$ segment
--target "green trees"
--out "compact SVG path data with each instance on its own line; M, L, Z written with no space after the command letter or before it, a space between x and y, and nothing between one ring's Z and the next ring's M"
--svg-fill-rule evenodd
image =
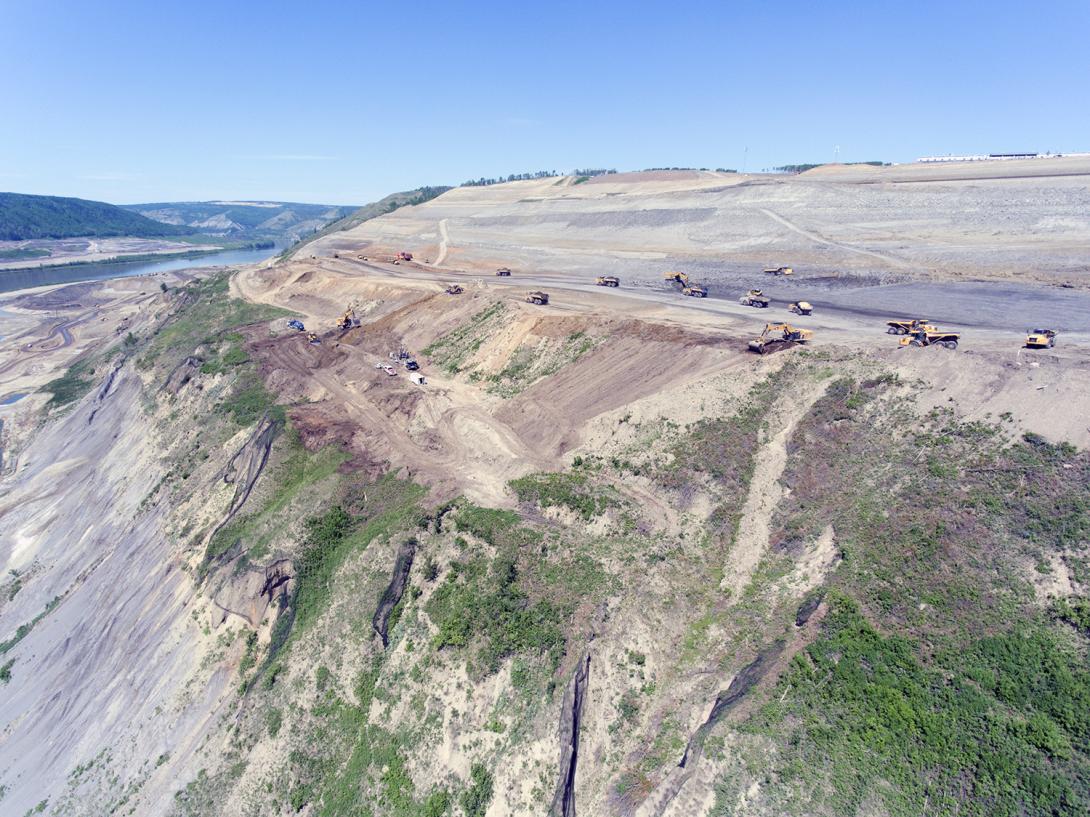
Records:
M5 193L0 193L0 240L56 239L83 236L122 236L155 237L185 235L194 232L192 228L165 224L116 206L101 202L72 198Z

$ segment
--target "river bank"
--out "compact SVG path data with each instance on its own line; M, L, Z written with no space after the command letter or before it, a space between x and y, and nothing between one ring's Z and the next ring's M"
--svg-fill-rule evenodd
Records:
M222 250L198 251L175 254L165 257L161 255L107 262L82 262L70 264L16 269L0 270L0 293L51 285L178 271L182 269L257 263L275 255L280 249L275 243L271 246Z

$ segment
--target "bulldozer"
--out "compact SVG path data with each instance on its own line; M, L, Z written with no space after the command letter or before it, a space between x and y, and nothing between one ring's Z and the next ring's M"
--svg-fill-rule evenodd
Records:
M450 284L445 288L445 293L449 295L456 295L461 294L465 291L462 286L458 284Z
M682 294L689 296L701 298L707 297L707 291L706 287L694 283L690 283L682 288Z
M770 303L770 298L763 294L761 290L752 289L739 299L739 304L759 308L767 308Z
M549 295L542 291L530 291L525 298L526 302L539 305L545 305L549 303Z
M762 354L773 350L783 344L806 343L813 337L813 331L808 329L796 328L787 323L768 323L759 337L749 342L748 348L752 351Z
M496 276L505 277L510 277L512 274L512 269L505 267L501 267L496 270Z
M317 345L321 343L321 339L316 333L312 332L307 332L307 339L309 343L313 345Z
M614 276L598 276L596 280L596 286L613 287L619 287L619 279Z
M1056 331L1051 329L1035 329L1027 331L1027 337L1025 343L1025 347L1034 349L1051 348L1055 346Z
M909 319L911 320L891 321L887 321L887 334L901 335L905 335L916 332L921 330L929 332L933 332L938 331L936 327L928 323L926 319Z
M793 268L781 266L777 268L765 268L762 272L775 276L788 276L793 275Z
M899 342L900 347L922 347L937 346L952 350L957 348L960 338L960 334L935 330L931 331L923 328L918 329L909 336L902 337Z
M803 315L808 316L812 314L813 307L809 302L803 301L790 303L788 310L798 315Z

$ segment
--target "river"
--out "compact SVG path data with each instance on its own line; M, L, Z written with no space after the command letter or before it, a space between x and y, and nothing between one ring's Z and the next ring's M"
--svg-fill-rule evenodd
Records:
M214 266L249 264L259 262L277 254L281 248L227 250L188 258L166 258L160 260L125 263L112 262L9 270L0 270L0 293L54 284L132 276Z

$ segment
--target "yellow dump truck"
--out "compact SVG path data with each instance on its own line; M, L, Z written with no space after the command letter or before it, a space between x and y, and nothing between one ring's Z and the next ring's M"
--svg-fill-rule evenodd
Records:
M1056 331L1051 329L1032 329L1027 332L1027 336L1024 347L1037 349L1046 348L1051 348L1055 346Z

